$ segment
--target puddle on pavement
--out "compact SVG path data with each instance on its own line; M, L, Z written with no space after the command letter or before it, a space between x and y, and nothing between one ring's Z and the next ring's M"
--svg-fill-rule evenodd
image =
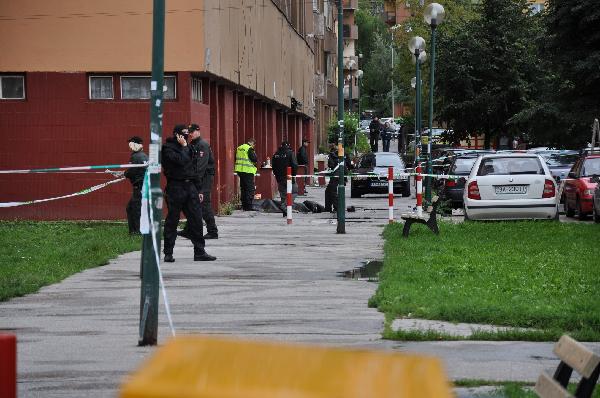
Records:
M364 263L362 267L355 268L351 270L339 272L339 277L348 278L346 279L364 280L374 282L378 282L379 279L378 276L383 266L383 261L377 260L372 260Z

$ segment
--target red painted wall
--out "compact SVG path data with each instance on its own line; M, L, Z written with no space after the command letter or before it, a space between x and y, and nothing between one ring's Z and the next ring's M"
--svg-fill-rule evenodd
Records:
M147 154L149 139L149 101L120 99L119 73L112 73L115 99L111 100L88 100L88 73L54 73L38 72L26 74L26 100L0 100L0 170L79 166L128 163L130 153L126 141L133 135L142 136ZM211 144L217 164L217 174L213 191L213 205L231 200L238 191L238 182L233 172L236 147L251 137L257 138L257 152L260 162L271 156L285 136L297 148L302 136L312 137L312 121L302 122L301 116L290 116L274 106L225 85L203 78L203 102L191 101L190 72L177 72L177 79L177 99L164 101L163 138L170 137L174 124L195 122L201 126L202 136ZM45 203L0 209L0 219L29 219L46 220L69 219L125 219L125 207L129 198L131 186L127 180L87 195ZM113 179L109 173L76 173L70 174L48 173L44 174L0 174L0 202L23 201L48 198L70 194Z

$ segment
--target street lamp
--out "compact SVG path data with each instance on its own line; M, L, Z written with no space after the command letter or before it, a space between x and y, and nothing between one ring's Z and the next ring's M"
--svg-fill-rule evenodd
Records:
M354 68L356 68L357 64L357 63L354 59L350 59L347 63L346 66L349 71L348 75L347 75L345 80L349 82L349 96L348 109L351 114L352 110L352 91Z
M420 65L425 58L425 40L419 36L415 36L409 40L408 46L409 50L414 56L414 60L416 67L416 74L415 78L416 88L415 113L415 125L416 129L415 142L415 168L418 164L420 155L418 148L420 147L421 115L421 88Z
M429 122L428 143L427 174L432 174L432 150L431 152L432 142L433 114L434 87L435 53L435 48L436 38L435 34L437 25L443 22L445 14L443 6L437 3L431 3L426 8L424 12L424 21L431 26L431 60L430 75ZM429 202L431 201L431 178L429 177L426 181L425 199Z
M392 37L391 44L391 84L392 116L392 120L396 119L395 118L395 103L394 92L395 94L394 85L394 50L394 36L395 30L401 27L401 25L397 24L390 28L391 32L391 39Z

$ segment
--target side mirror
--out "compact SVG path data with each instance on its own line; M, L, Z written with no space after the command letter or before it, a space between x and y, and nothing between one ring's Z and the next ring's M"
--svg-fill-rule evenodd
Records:
M575 179L578 177L576 175L575 172L569 172L568 174L568 178Z
M600 183L600 176L595 175L591 177L590 181L594 183Z

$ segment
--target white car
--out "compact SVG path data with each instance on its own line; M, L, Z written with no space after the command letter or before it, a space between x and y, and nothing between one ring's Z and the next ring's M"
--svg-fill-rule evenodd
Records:
M517 219L558 219L557 186L546 164L539 155L524 153L500 153L484 155L478 158L474 165L466 182L463 194L464 203L465 219L484 220Z

